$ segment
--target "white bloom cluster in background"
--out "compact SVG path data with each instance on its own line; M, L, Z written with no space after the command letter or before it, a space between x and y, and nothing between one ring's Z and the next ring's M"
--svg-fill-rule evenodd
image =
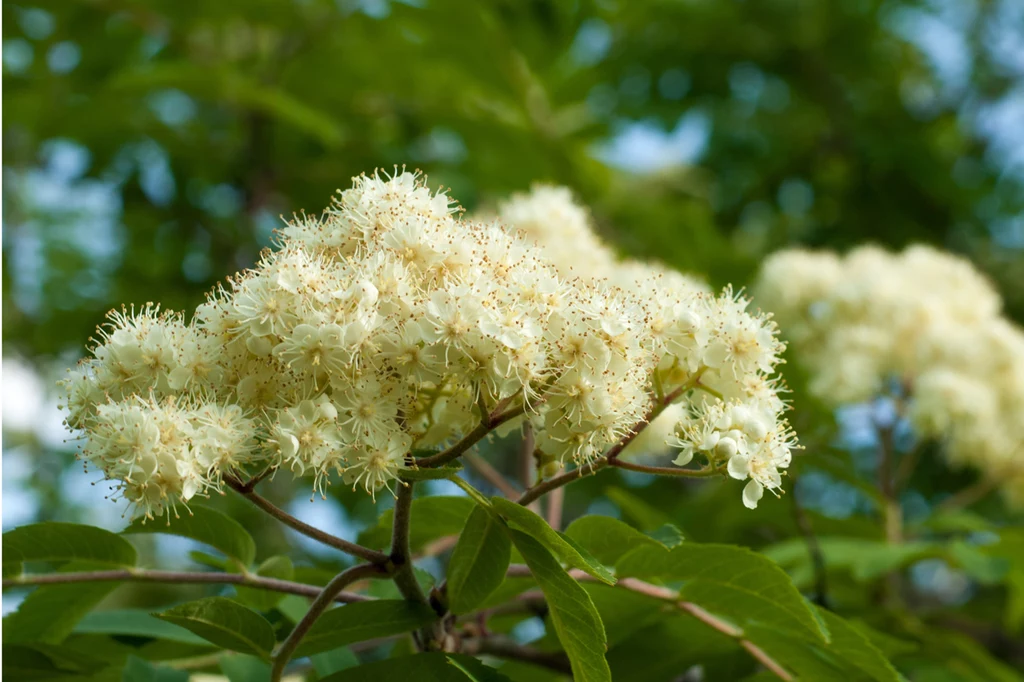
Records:
M759 303L774 312L811 376L811 391L833 404L863 401L884 394L893 382L908 397L907 414L920 436L942 440L949 460L956 465L970 464L1001 486L1011 503L1024 504L1024 350L1024 332L1001 316L1001 298L988 281L967 260L924 246L914 246L895 254L875 247L860 247L842 258L832 253L790 250L777 253L766 261L755 290Z
M152 307L112 313L90 356L64 381L69 427L83 431L83 458L115 482L137 516L155 516L221 485L225 473L275 468L308 478L321 493L333 474L371 494L394 485L402 471L416 466L415 452L440 449L477 430L489 414L521 414L536 424L538 447L551 459L585 466L643 423L659 399L676 394L686 408L676 439L687 461L695 451L739 479L751 478L743 500L752 507L764 488L777 488L794 444L771 376L782 348L771 320L745 312L746 302L728 292L713 297L679 274L625 265L626 279L575 275L555 265L546 248L522 239L500 221L462 220L445 192L429 190L417 173L357 177L321 216L298 216L280 231L278 250L265 252L255 268L236 275L197 309L191 320Z

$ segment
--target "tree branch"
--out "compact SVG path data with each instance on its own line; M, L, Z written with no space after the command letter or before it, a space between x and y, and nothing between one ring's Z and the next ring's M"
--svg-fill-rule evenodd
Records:
M564 501L565 488L561 487L553 490L551 494L547 499L546 519L549 525L555 530L559 530L562 522Z
M317 597L322 591L318 586L240 573L171 571L140 569L119 569L117 570L93 571L24 575L3 580L3 588L22 586L94 582L141 582L179 584L233 584L313 598ZM371 597L349 592L339 592L336 596L335 601L347 603L370 600Z
M595 472L609 465L608 459L602 457L590 463L583 465L564 473L541 482L524 492L516 501L520 505L527 506L542 496L584 476Z
M743 630L713 615L695 603L678 600L679 594L674 590L637 579L626 577L616 582L615 587L627 590L653 598L674 603L676 607L725 635L736 640L745 650L768 670L786 682L793 682L793 676L761 649L753 643L743 637ZM507 577L525 577L533 575L528 566L521 564L511 564L507 573ZM597 579L578 569L572 569L567 572L574 580L593 582ZM520 595L520 599L528 598L533 599L543 594L531 592Z
M317 620L343 590L349 585L361 579L373 577L382 577L388 574L387 569L375 564L361 564L344 570L332 579L315 598L307 612L276 651L272 660L271 682L280 682L285 668L298 646Z
M342 539L320 530L301 521L278 507L251 489L251 485L243 483L233 476L225 475L223 479L227 485L242 495L256 506L279 521L300 533L316 540L326 545L380 566L386 565L388 558L386 554Z
M545 494L568 484L587 474L593 473L609 465L630 469L646 471L648 473L665 473L658 467L635 469L642 466L618 461L618 456L639 434L655 418L670 404L686 391L698 384L702 370L695 374L693 379L672 391L655 404L644 418L634 427L632 431L607 450L602 456L591 462L559 475L546 480L530 488L518 498L517 503L526 506ZM675 476L692 476L694 473L680 473L686 471L681 468L678 472L671 470ZM667 467L664 471L670 471Z
M810 520L806 512L799 502L797 492L797 482L794 476L792 499L792 508L795 525L803 538L806 545L813 569L815 592L814 603L820 606L827 607L828 593L827 570L824 556Z
M426 597L415 576L410 545L410 532L411 510L415 483L409 482L399 487L394 510L391 553L390 560L394 568L392 578L396 586L405 599L433 606ZM439 640L441 636L436 627L425 627L413 636L420 651L428 648L430 644Z
M427 468L442 466L459 457L487 435L491 431L504 423L525 413L526 409L525 403L503 412L504 402L502 400L495 409L472 430L451 447L440 453L415 460L415 466Z
M511 485L504 475L482 457L476 454L471 453L465 456L464 460L469 467L473 469L505 496L510 499L515 499L521 492Z
M562 673L571 674L571 666L565 654L560 652L545 652L526 646L520 645L512 639L505 636L496 635L485 637L477 637L463 640L461 649L463 653L471 655L485 654L501 658L525 661L540 666Z

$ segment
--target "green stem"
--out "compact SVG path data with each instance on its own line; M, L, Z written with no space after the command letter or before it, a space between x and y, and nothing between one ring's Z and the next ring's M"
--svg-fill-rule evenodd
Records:
M457 476L449 479L463 490L480 505L486 508L490 508L492 503L479 491L465 480Z
M610 465L618 468L650 474L667 476L697 478L708 477L718 475L722 473L721 469L711 466L700 469L689 469L643 465L616 459L608 461Z

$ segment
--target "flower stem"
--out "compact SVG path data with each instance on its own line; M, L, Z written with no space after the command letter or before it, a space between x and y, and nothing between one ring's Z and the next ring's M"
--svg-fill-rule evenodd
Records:
M320 592L314 600L307 612L276 651L272 659L271 682L280 682L286 666L301 642L317 620L347 586L361 579L387 576L387 570L378 565L367 563L349 568L335 576Z
M231 476L224 476L224 482L259 508L282 523L302 534L314 539L326 545L380 566L386 565L388 558L386 554L342 539L320 530L301 521L278 507L254 491L250 486Z
M434 455L415 460L416 467L435 467L442 466L458 458L486 436L491 431L502 424L523 414L526 409L525 403L501 413L504 404L500 403L498 407L485 418L472 430L456 443L446 450Z
M711 466L700 469L689 469L643 465L625 461L618 459L608 461L610 465L618 468L650 474L666 476L698 478L714 476L722 473L721 469Z

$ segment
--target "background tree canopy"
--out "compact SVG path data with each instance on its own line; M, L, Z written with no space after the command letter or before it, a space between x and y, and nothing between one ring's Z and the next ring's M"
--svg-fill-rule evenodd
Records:
M252 265L286 214L320 211L352 175L402 164L422 169L475 212L536 181L566 185L591 209L602 233L623 250L737 288L750 284L765 254L787 245L844 249L868 240L892 247L925 241L968 256L999 285L1010 318L1024 322L1024 5L1017 0L748 0L744 2L436 0L241 1L102 0L80 3L44 1L4 3L3 291L4 389L4 528L38 520L86 521L118 530L120 511L89 486L55 422L51 384L81 353L107 309L157 300L173 310L192 310L223 277ZM870 504L873 449L804 392L797 362L785 367L797 410L792 421L812 454L796 464L797 493L748 515L722 486L644 479L619 472L581 481L566 498L566 520L589 512L616 516L647 532L673 523L687 539L767 548L805 591L815 591L811 566L791 543L811 525L827 546L830 604L879 630L874 643L922 680L1019 680L1024 594L1024 553L1002 557L999 569L966 549L953 558L931 546L894 557L864 550L880 534ZM308 491L273 480L275 494L296 499L290 511L348 537L375 524L381 508L336 488L327 502L307 503ZM892 567L911 566L921 602L940 613L927 637L907 623L874 618L872 589ZM262 555L289 551L309 569L337 569L339 560L262 521L242 499L213 500L255 534ZM903 499L909 519L927 517L935 497L972 481L926 457ZM995 500L983 500L984 517L959 517L937 532L997 534L1015 522ZM109 598L113 607L162 607L182 592L132 586ZM182 548L146 536L139 546L172 561ZM510 474L516 466L499 441L492 452ZM748 672L723 670L721 679L738 679ZM441 481L420 486L452 494ZM18 604L6 593L5 614ZM794 498L809 511L794 514Z

